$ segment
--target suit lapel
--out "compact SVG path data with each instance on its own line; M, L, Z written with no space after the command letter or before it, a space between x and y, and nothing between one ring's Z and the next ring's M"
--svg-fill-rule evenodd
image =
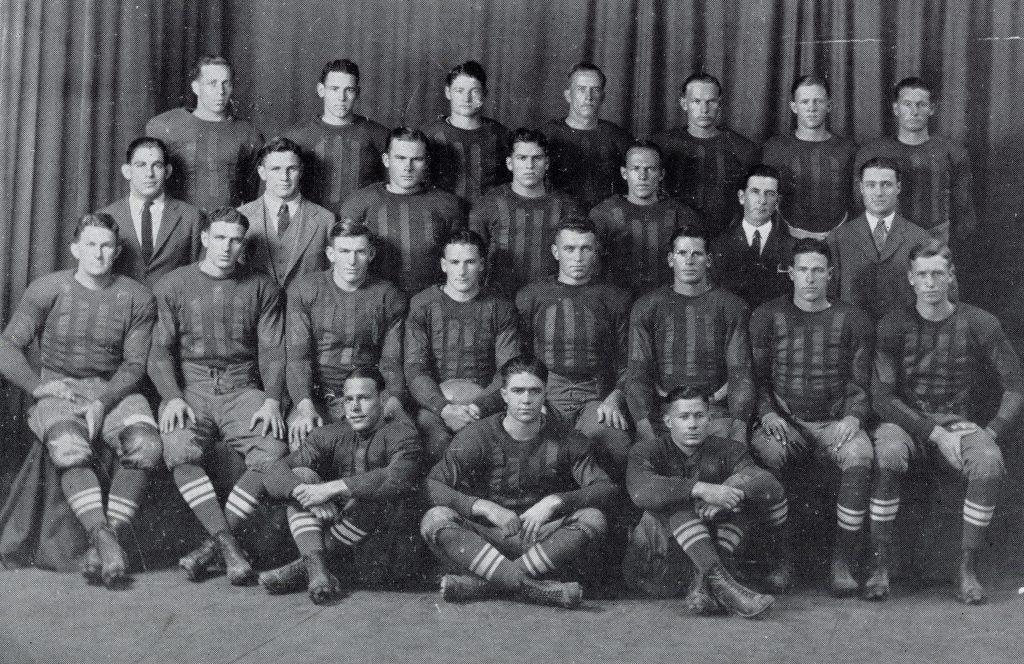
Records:
M896 253L905 241L906 237L905 233L906 227L906 221L898 214L894 217L891 231L881 252L880 261L886 261Z
M863 214L848 222L853 224L852 231L854 232L856 240L855 245L873 262L880 262L879 254L874 241L866 215ZM887 246L894 242L888 241Z
M181 209L178 201L169 197L166 197L162 216L158 233L153 250L153 259L158 255L172 233L175 227L181 219Z
M315 233L309 231L315 227L313 216L314 212L303 197L299 202L299 220L294 232L295 242L292 247L284 280L287 281L299 263L306 249L312 240Z
M129 243L136 255L141 255L141 245L135 229L132 217L131 210L128 198L124 198L118 203L113 216L119 225L121 237Z

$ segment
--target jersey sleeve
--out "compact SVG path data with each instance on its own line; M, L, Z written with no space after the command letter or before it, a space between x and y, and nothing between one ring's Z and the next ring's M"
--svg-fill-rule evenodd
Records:
M390 501L398 499L412 492L420 481L423 451L418 432L412 426L390 426L376 435L384 436L388 462L386 466L343 478L350 491L353 498L377 501Z
M5 378L30 394L42 383L41 378L28 362L25 351L42 333L46 319L58 295L56 287L49 281L44 282L36 281L27 288L0 338L0 368Z
M277 285L267 280L260 287L260 312L257 324L259 368L263 386L268 398L280 401L284 390L286 356L284 342L284 317L282 299Z
M730 413L733 418L745 422L749 420L753 411L755 398L751 367L751 352L748 329L749 311L744 303L737 302L738 307L731 321L726 340L726 360L728 375L728 401Z
M515 308L512 304L503 298L499 298L494 309L495 343L494 353L495 363L494 374L491 381L479 397L474 401L485 415L502 410L502 399L500 393L503 381L500 372L501 367L510 360L520 355L522 346L519 328L519 322Z
M155 293L157 316L148 362L148 372L162 399L166 402L183 396L177 373L177 360L180 342L180 334L178 318L177 278L173 272L155 285Z
M998 375L1003 390L999 406L995 415L988 425L998 438L1002 438L1012 423L1016 421L1024 407L1024 380L1020 359L999 323L994 317L988 316L978 323L979 329L977 336L988 364Z
M629 355L626 382L626 393L627 403L635 422L649 420L655 412L655 396L654 377L658 375L654 354L653 325L654 299L642 299L633 307L629 324Z
M312 386L312 366L314 355L313 325L307 288L308 282L301 278L289 290L286 307L286 381L289 394L293 402L297 404L305 399L311 398Z
M148 292L143 292L139 298L132 301L131 321L123 343L121 364L107 383L98 398L109 410L138 388L139 383L145 375L156 315L155 298Z
M404 293L392 287L387 289L384 298L384 306L387 329L385 335L381 354L380 369L385 381L385 389L389 395L401 399L404 395L406 386L403 365L403 345L404 323L408 310L408 300Z
M902 327L895 312L882 317L878 327L872 378L872 395L876 412L886 421L897 424L906 431L920 440L927 440L931 432L938 424L934 419L907 403L899 395L900 366L903 338Z
M473 505L478 498L473 494L479 474L483 471L483 448L480 436L476 431L484 426L471 426L460 430L454 437L451 443L430 473L427 480L427 493L432 505L449 507L464 517L471 518Z
M756 414L759 419L765 415L776 411L773 396L773 384L771 372L772 358L772 327L773 309L769 302L757 307L750 318L749 331L752 361L752 374L757 395Z
M411 394L419 405L439 415L441 411L449 402L444 396L436 379L436 372L428 323L429 304L416 297L405 322L404 361L404 370Z
M864 425L870 413L870 392L874 338L874 330L867 315L860 310L852 309L850 315L850 331L849 348L851 361L850 370L850 378L847 383L846 392L843 404L843 415L855 417Z
M561 512L570 514L577 510L588 507L603 507L618 492L618 488L595 460L591 442L573 430L563 444L565 460L578 487L579 488L557 494L562 502Z
M642 438L637 440L629 452L625 478L626 488L631 500L642 510L659 511L692 503L692 491L697 480L693 478L665 475L663 469L663 450L665 443L660 439L646 439Z

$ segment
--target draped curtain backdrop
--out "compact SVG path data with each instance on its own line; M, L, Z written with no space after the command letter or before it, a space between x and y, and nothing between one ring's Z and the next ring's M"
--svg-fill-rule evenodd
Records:
M565 73L578 60L594 60L609 76L603 115L642 136L682 121L678 98L683 79L701 67L724 81L724 117L733 128L757 140L792 127L787 95L794 76L815 71L828 77L834 93L833 129L863 141L891 128L890 86L902 76L921 75L938 87L939 110L933 129L966 142L974 159L983 256L1008 259L986 261L977 298L1002 312L1005 325L1019 333L1017 292L1017 212L1024 202L1018 176L1024 144L1024 61L1022 0L547 0L300 0L0 0L0 322L5 322L29 280L70 263L66 247L76 217L126 193L119 169L127 143L141 132L148 117L174 106L194 103L184 74L196 55L222 53L235 62L237 113L251 118L268 137L322 110L314 88L323 62L345 56L361 64L363 92L358 111L389 125L423 123L444 112L443 77L449 67L467 59L479 59L490 75L486 113L514 128L564 114ZM7 428L21 425L18 395L8 395Z

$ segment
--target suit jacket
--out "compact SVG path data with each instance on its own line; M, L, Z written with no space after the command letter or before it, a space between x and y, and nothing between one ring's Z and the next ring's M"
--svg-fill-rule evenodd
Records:
M295 239L282 279L276 274L267 237L268 223L263 196L240 207L239 211L247 217L250 223L246 238L245 262L251 267L276 279L284 292L298 275L327 270L326 249L328 233L335 221L335 214L305 198L300 199L298 217L292 224L297 224Z
M914 245L932 239L928 232L896 213L882 252L877 251L866 215L862 214L845 222L832 231L827 240L831 250L833 271L832 286L837 297L866 311L877 322L888 310L913 304L916 299L908 280L909 254Z
M128 198L126 197L98 211L110 214L118 224L123 247L114 267L115 271L151 287L164 275L176 268L196 261L203 255L200 234L203 213L194 205L166 196L157 237L153 241L153 254L148 263L143 260L140 239L137 235L131 214Z
M789 265L793 241L786 224L777 214L773 221L771 231L766 238L762 238L763 248L758 257L748 245L742 225L742 218L735 221L726 232L718 236L712 243L712 279L721 286L731 291L745 301L751 310L768 301L791 292L791 282L785 268Z

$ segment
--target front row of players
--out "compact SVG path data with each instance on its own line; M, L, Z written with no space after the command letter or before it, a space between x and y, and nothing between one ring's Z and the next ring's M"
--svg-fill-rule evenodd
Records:
M691 610L757 616L775 601L738 584L728 571L748 530L765 525L775 546L768 586L783 592L791 583L784 470L792 460L811 454L831 459L841 471L831 585L838 595L859 590L849 567L866 516L870 517L874 562L863 596L882 600L889 592L888 568L901 480L911 460L947 462L967 479L958 596L970 604L986 598L975 572L975 554L992 517L1004 468L997 444L1024 403L1019 360L994 317L948 298L954 272L948 249L935 241L919 246L908 255L917 308L886 313L876 329L859 309L827 299L832 250L814 238L796 242L789 271L794 293L760 306L749 320L742 300L708 282L708 242L699 230L683 225L670 240L673 283L643 296L633 308L625 361L627 296L593 280L599 252L597 233L585 223L567 224L555 236L558 277L525 287L512 305L480 288L483 244L472 232L458 231L443 245L446 283L415 296L406 321L404 372L396 370L404 298L367 275L374 240L364 226L347 222L334 226L327 251L333 269L300 282L289 292L288 359L280 294L272 278L239 265L248 220L228 208L211 214L200 231L206 257L161 279L153 294L111 269L121 247L116 222L105 214L86 215L77 226L71 249L79 266L33 281L1 339L0 371L36 398L29 424L50 452L70 505L92 538L83 573L110 586L125 581L125 564L116 533L137 511L148 472L162 459L210 538L180 563L192 579L223 561L231 583L246 584L256 576L231 532L265 500L289 501L289 524L302 559L258 578L273 593L304 585L317 603L338 595L336 552L363 545L385 519L423 505L422 535L445 569L441 594L454 601L505 593L530 601L570 607L580 603L580 585L546 579L582 574L608 529L619 481L644 515L631 539L627 582L653 594L687 584ZM202 461L205 449L222 439L245 457L247 468L221 509ZM998 371L1004 389L998 412L988 424L975 424L976 388L986 365ZM105 504L94 470L92 441L101 437L120 458ZM408 377L424 439L398 403L402 373ZM157 421L139 390L147 365L162 400ZM299 404L287 425L281 410L286 375ZM39 339L42 375L31 369L24 350ZM750 449L766 470L748 456L746 422L757 413ZM624 399L636 424L637 440L631 447ZM358 363L351 349L369 352Z

